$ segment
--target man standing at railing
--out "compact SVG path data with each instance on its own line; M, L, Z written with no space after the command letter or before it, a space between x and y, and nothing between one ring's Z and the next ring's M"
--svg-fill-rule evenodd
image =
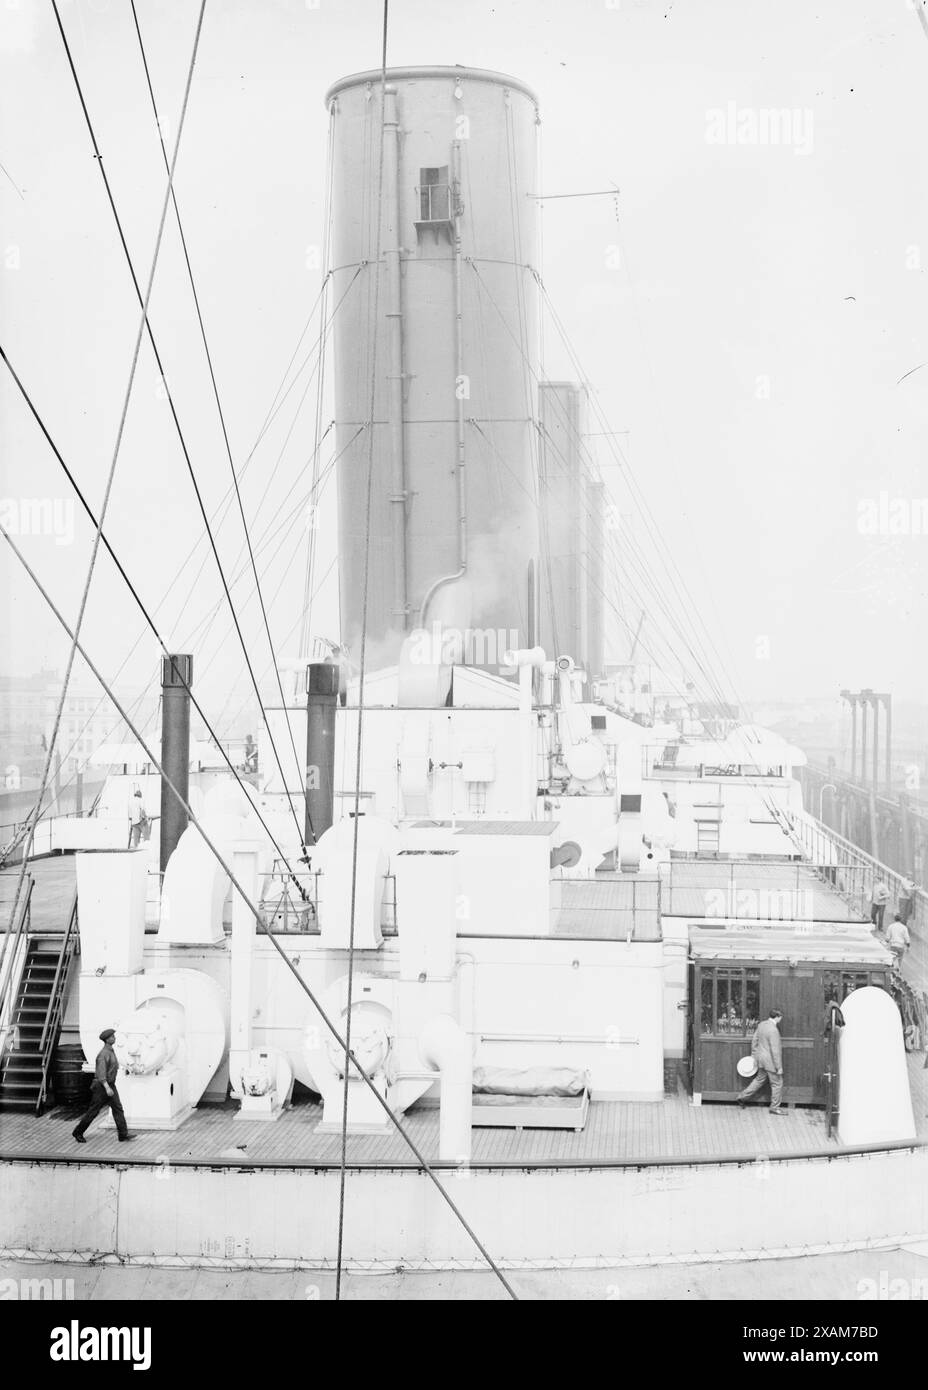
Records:
M118 1068L118 1062L113 1045L116 1035L112 1027L103 1030L99 1036L104 1045L97 1056L95 1064L95 1076L91 1089L91 1105L72 1132L74 1139L79 1143L85 1143L84 1132L106 1106L111 1107L120 1143L130 1141L136 1136L129 1134L124 1111L115 1084Z
M137 787L129 800L128 815L130 829L129 838L129 848L135 848L139 846L145 817L145 809L141 790Z
M890 899L890 893L886 884L881 880L877 880L874 885L871 897L871 921L878 932L883 932L883 924L886 906Z
M898 902L898 911L897 915L900 921L907 926L913 912L917 887L913 878L907 877L902 880Z

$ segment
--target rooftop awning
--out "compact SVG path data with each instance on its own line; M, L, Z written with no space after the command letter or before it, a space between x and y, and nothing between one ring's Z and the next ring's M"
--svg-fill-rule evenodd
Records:
M876 939L866 927L851 923L778 924L767 927L755 924L746 929L735 923L727 927L715 926L708 928L694 922L689 929L691 955L694 960L762 960L859 964L879 968L892 964L892 953Z

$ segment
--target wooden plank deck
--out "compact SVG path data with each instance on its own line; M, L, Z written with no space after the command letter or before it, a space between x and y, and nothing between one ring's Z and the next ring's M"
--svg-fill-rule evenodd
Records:
M732 1104L692 1105L687 1097L678 1094L659 1103L593 1103L584 1132L499 1129L474 1129L472 1163L542 1167L554 1163L662 1161L669 1164L682 1159L783 1157L798 1152L834 1152L838 1145L826 1139L823 1112L806 1108L792 1109L784 1120L771 1117L764 1104L742 1111ZM40 1118L0 1113L0 1160L139 1162L170 1165L172 1161L210 1166L285 1167L329 1167L340 1163L341 1135L316 1133L322 1107L308 1100L296 1104L275 1123L236 1120L236 1105L202 1106L176 1131L141 1131L132 1146L119 1146L114 1130L91 1128L86 1146L78 1147L69 1134L79 1111L59 1106ZM389 1134L348 1136L348 1165L416 1166L415 1157L397 1132ZM432 1107L413 1107L403 1123L428 1162L438 1159L438 1111ZM924 1054L910 1054L909 1063L919 1136L928 1139L928 1073L924 1069Z
M76 887L76 862L73 854L31 861L28 871L35 881L31 902L31 930L63 930L66 926ZM20 873L20 865L13 865L0 872L0 932L6 931Z

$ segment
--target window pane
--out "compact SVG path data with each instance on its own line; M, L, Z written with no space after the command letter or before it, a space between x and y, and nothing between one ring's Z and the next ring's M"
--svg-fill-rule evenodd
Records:
M722 980L719 982L718 1033L732 1035L743 1033L743 979L740 972L731 972L725 982L725 996L723 1005Z
M842 982L843 988L842 999L847 997L847 995L857 988L862 988L868 984L868 976L864 973L855 973L845 972L842 977Z
M747 970L746 976L744 1022L743 1032L752 1033L758 1025L759 1020L760 972L756 970Z
M714 1022L713 1009L713 974L705 972L701 976L701 1013L700 1030L703 1035L712 1035Z

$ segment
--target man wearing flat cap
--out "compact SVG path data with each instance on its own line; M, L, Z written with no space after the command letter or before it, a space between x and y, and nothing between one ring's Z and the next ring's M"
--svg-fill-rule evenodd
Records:
M118 1068L118 1062L113 1046L115 1032L111 1027L103 1030L99 1036L104 1045L96 1057L95 1076L91 1089L91 1105L73 1131L73 1137L79 1143L85 1143L84 1132L106 1106L111 1107L120 1143L135 1138L129 1134L123 1108L115 1084Z

